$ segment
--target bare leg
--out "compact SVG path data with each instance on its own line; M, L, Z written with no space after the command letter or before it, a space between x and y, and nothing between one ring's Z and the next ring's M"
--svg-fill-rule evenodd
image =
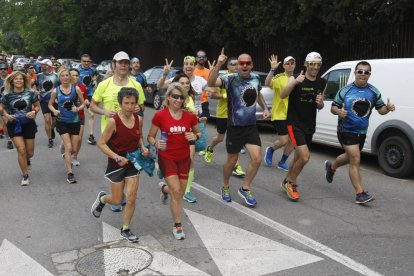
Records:
M250 157L250 161L247 168L246 178L244 180L242 186L245 190L250 189L251 184L253 180L257 173L261 163L262 157L261 147L257 145L247 144L246 145L246 149L248 150Z

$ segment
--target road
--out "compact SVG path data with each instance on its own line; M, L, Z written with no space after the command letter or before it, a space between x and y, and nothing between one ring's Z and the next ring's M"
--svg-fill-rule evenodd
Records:
M16 151L6 149L5 141L0 141L0 210L0 275L83 275L125 275L121 270L140 271L138 275L412 275L414 268L414 205L414 179L397 179L384 176L373 157L364 156L362 160L362 175L365 188L377 198L372 204L361 206L354 203L355 196L345 167L338 170L333 183L329 184L324 180L323 160L334 158L341 150L315 145L312 150L311 159L298 180L299 188L302 198L300 202L290 202L279 187L285 173L273 166L269 167L262 165L251 189L259 203L256 208L248 208L236 194L242 179L231 178L232 203L223 203L219 197L223 164L226 158L224 143L217 145L213 162L207 166L200 156L196 156L194 194L199 198L196 204L184 203L186 240L177 242L172 235L172 221L169 208L159 202L158 177L141 176L136 211L131 227L140 237L140 242L133 245L119 239L119 228L122 223L122 216L106 207L98 220L90 214L90 208L99 190L109 191L109 186L103 177L106 166L106 159L96 146L87 145L85 136L79 159L81 166L73 169L78 182L75 186L67 183L63 160L60 156L58 146L48 149L43 127L43 118L37 118L39 129L30 175L32 182L28 187L21 187ZM277 137L269 128L260 128L263 149ZM148 107L145 112L144 134L146 135L154 110ZM215 133L214 124L209 123L207 129L209 138ZM245 169L249 160L247 155L242 155L241 164ZM274 160L279 160L282 151L277 151ZM96 122L96 134L100 124Z

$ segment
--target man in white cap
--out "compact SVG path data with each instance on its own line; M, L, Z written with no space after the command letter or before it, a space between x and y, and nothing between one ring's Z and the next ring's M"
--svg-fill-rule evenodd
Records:
M296 150L294 158L288 173L281 186L286 193L289 199L293 201L298 201L300 196L297 190L297 178L304 167L310 158L310 153L309 149L311 144L313 135L315 131L317 110L323 108L324 104L323 100L326 87L326 80L317 76L320 70L322 59L319 53L315 52L311 52L306 57L304 66L307 72L302 71L297 77L291 76L287 85L282 91L280 95L282 99L289 97L287 121L288 121L288 129L289 137Z
M44 59L40 61L40 64L42 72L38 74L35 82L36 88L36 93L39 97L40 104L42 112L44 117L45 125L45 129L48 139L48 147L52 148L54 144L53 140L55 137L54 133L54 129L56 125L56 117L51 111L48 106L51 95L51 91L58 85L58 78L57 74L53 70L53 65L51 59ZM56 106L57 109L57 103Z
M268 74L265 81L265 85L271 87L275 93L273 99L271 116L271 120L274 124L278 136L278 140L274 141L271 146L267 147L265 152L264 161L265 165L272 166L273 152L281 147L285 147L284 152L277 166L281 170L288 171L289 167L286 161L293 150L293 146L288 137L287 118L288 98L282 99L280 97L281 91L286 87L288 80L293 74L296 64L295 59L291 56L286 57L283 62L284 72L276 75L273 75L281 62L278 62L276 55L272 55L269 59L271 69Z

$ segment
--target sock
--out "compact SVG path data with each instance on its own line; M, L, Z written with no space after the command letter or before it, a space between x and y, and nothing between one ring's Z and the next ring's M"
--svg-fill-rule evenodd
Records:
M129 229L129 225L127 225L123 224L122 229L124 231L128 229Z
M190 170L189 174L186 188L185 193L190 192L190 191L192 184L192 183L194 179L194 169L190 169Z
M280 161L281 163L285 163L287 160L289 156L288 156L284 154L283 153L281 160Z
M183 225L180 223L174 223L174 227L180 227Z
M243 191L249 191L249 189L245 189L242 187L241 187Z
M104 204L106 204L105 199L105 195L100 197L100 202Z

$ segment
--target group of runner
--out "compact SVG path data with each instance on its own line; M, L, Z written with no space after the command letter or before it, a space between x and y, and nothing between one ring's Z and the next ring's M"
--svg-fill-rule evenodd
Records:
M85 118L82 109L89 106L90 114L101 114L101 133L97 146L109 157L105 177L111 184L111 195L101 190L92 206L91 212L95 217L99 217L105 205L117 206L114 211L124 210L124 220L120 235L132 243L139 239L132 233L129 227L135 208L140 172L127 154L137 154L143 158L152 158L150 152L152 147L158 150L158 166L165 181L159 184L161 201L166 204L169 197L173 223L173 234L176 239L185 239L182 223L182 199L196 203L197 197L190 192L194 176L194 159L197 143L206 137L203 128L209 114L208 97L219 99L217 111L217 133L205 149L204 156L205 163L211 163L215 146L226 138L227 159L223 167L221 194L223 201L231 202L232 198L229 187L231 174L243 176L243 182L237 193L249 206L257 206L257 201L250 188L263 159L260 136L256 124L256 102L262 107L264 119L271 117L279 137L265 152L264 161L266 165L272 165L274 151L284 146L284 152L277 166L288 173L281 185L290 200L296 201L300 199L297 182L298 176L310 158L310 145L315 131L317 110L324 107L324 94L327 82L318 75L323 60L319 53L311 52L306 56L304 66L307 70L293 76L296 63L295 57L289 56L283 59L284 72L274 75L280 63L274 54L269 59L271 69L265 83L275 91L271 115L260 91L262 87L259 76L252 72L253 64L251 55L243 54L236 58L227 58L223 48L216 62L209 64L210 70L204 66L207 60L206 51L199 50L196 56L186 56L183 61L183 73L167 80L173 61L166 60L162 77L156 85L160 88L166 88L164 108L153 116L147 139L149 146L145 145L142 131L145 97L142 88L147 89L144 75L137 72L137 58L130 59L127 53L121 51L114 55L112 62L112 76L99 83L95 91L92 82L94 72L86 64L91 62L89 55L82 55L84 66L81 70L62 68L57 73L51 72L51 61L42 61L42 73L38 74L35 84L38 89L33 93L28 75L16 71L5 78L5 92L2 97L0 112L7 123L7 130L17 149L19 164L23 174L22 185L29 185L28 168L34 149L34 138L37 128L34 118L41 108L45 121L45 128L49 141L49 147L53 147L53 130L55 126L63 141L61 148L68 174L67 182L76 183L72 166L78 164L77 157L82 139L81 131ZM326 180L331 183L337 168L349 163L349 174L356 193L356 203L367 203L375 198L362 188L359 170L359 159L372 108L376 108L381 115L396 110L394 105L389 99L385 105L379 91L367 82L372 71L368 62L360 61L355 68L355 82L344 87L338 92L330 111L338 117L338 139L346 151L333 162L325 161ZM251 158L245 174L238 162L240 152L245 147ZM219 75L219 70L226 63L228 70L226 74ZM286 160L294 149L294 156L289 167ZM92 145L95 140L91 131L88 141ZM358 105L358 101L364 101L370 104ZM130 70L131 64L134 69L132 75Z

